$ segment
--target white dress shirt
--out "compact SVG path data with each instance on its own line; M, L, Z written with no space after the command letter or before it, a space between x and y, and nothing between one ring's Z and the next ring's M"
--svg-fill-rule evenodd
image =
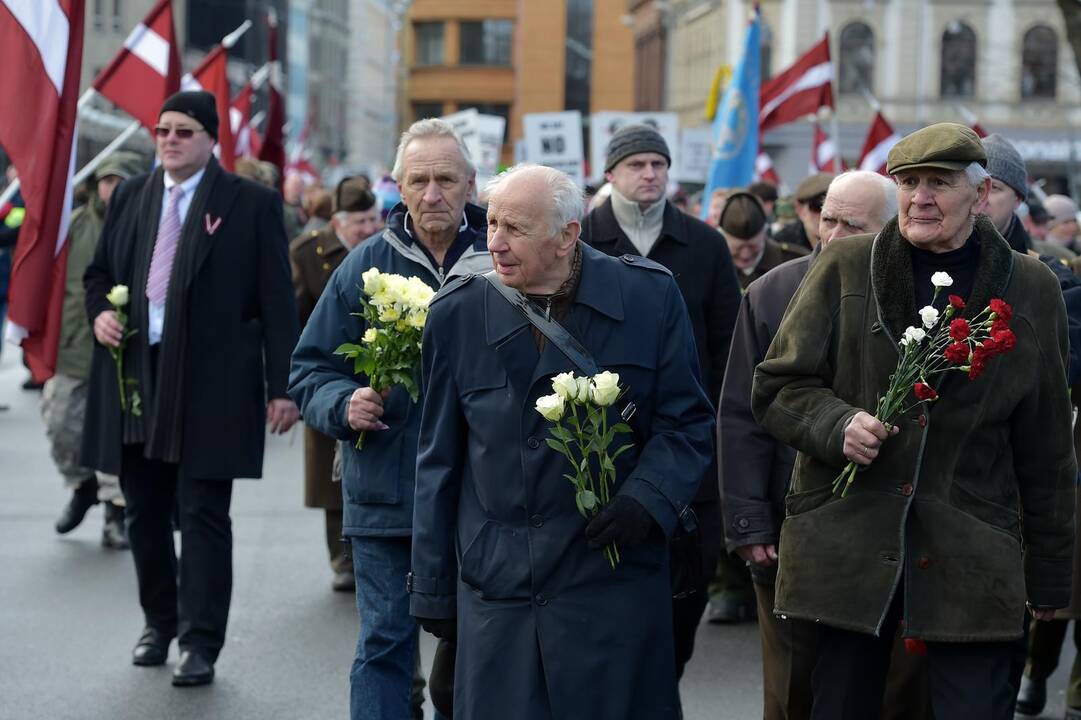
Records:
M205 167L186 180L179 184L184 189L179 199L177 208L180 224L182 229L195 191L205 172ZM148 315L149 325L148 341L151 346L161 341L165 316L165 303L158 304L150 302ZM164 178L163 196L159 226L168 206L170 189L178 183L166 172Z

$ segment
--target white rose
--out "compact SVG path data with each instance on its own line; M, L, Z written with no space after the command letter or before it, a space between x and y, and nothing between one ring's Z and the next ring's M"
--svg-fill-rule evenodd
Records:
M552 381L552 388L555 393L567 400L572 400L576 397L578 389L577 383L572 372L564 372L555 376Z
M115 307L124 307L129 301L129 288L125 285L117 285L112 287L106 297L107 300Z
M558 421L563 417L565 405L564 398L558 393L538 398L535 408L538 413L548 420L554 422Z
M591 395L593 402L600 406L605 407L612 405L616 400L620 393L618 374L607 371L605 371L594 376L591 382Z
M926 306L919 311L919 312L924 328L929 329L933 327L938 320L939 316L939 313L937 309L931 306Z
M933 273L931 280L933 285L937 288L951 287L953 283L952 277L948 273L941 271Z
M575 379L577 388L574 399L580 403L585 403L589 401L590 397L590 379L587 377L579 377Z
M901 345L906 346L913 344L917 344L923 340L926 336L926 332L922 329L910 326L905 331L900 343Z

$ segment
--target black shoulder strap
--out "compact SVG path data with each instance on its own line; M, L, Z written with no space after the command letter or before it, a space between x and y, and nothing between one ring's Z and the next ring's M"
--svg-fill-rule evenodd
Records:
M559 323L547 317L526 297L520 292L503 284L496 276L495 271L489 271L483 275L491 286L495 289L553 344L586 376L593 376L599 374L601 370L589 352ZM628 422L637 408L633 402L628 402L619 415Z
M585 375L592 376L602 372L591 355L561 324L547 317L526 297L519 291L504 284L496 277L495 271L490 271L484 274L485 279L513 306L517 309Z

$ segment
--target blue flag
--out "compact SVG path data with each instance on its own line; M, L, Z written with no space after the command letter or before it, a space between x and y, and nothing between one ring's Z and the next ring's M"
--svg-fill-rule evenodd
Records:
M760 13L756 7L755 15L748 27L743 54L723 95L716 113L712 131L714 150L706 185L702 198L701 219L707 219L712 192L717 188L744 187L752 182L758 148L758 122L760 79Z

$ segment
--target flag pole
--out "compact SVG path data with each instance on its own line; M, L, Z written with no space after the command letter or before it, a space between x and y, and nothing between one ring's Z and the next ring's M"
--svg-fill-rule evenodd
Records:
M834 174L841 174L841 148L839 138L839 122L837 113L831 110L830 130L834 147L834 153L833 164Z
M134 121L112 141L97 155L92 159L77 172L73 179L73 185L77 185L91 175L101 164L107 157L117 150L133 135L142 127L140 121Z

